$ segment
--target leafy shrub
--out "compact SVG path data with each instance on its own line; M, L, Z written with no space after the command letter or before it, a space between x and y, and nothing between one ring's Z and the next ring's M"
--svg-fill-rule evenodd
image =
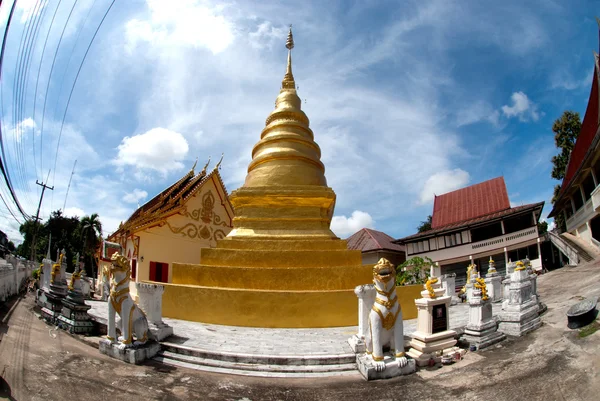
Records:
M429 269L433 262L430 258L413 257L397 267L396 281L396 285L402 286L403 285L425 284L429 277Z

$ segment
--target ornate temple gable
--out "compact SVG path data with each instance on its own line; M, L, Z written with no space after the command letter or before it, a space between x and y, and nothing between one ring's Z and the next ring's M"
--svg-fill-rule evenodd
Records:
M117 237L125 236L126 237L140 231L157 226L161 226L166 224L166 219L177 214L185 215L189 207L185 204L196 195L207 182L213 182L216 187L214 197L216 202L226 208L227 214L228 225L230 225L233 218L233 209L229 201L226 189L218 171L219 163L210 173L206 174L206 166L199 174L194 175L193 169L178 181L157 195L148 202L134 212L130 218L124 223L119 228L111 237L115 242Z
M155 231L161 235L174 234L182 239L191 240L206 241L212 246L216 246L216 241L225 237L232 228L233 215L231 205L226 197L226 191L216 169L205 179L199 189L185 201L185 205L179 212L164 219L164 223L147 230Z

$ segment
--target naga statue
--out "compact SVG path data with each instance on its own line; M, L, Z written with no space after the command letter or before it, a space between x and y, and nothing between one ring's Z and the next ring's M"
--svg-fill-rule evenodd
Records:
M61 253L58 259L57 263L53 264L51 270L51 283L54 283L57 276L60 276L60 272L64 255L64 253Z
M516 264L516 268L514 269L515 273L517 271L521 271L526 269L526 268L525 264L521 261L517 261Z
M381 258L377 264L373 266L373 277L374 287L377 293L373 307L369 314L369 325L370 329L366 341L367 353L371 355L375 365L375 370L379 372L385 370L386 366L384 362L384 358L383 347L389 346L400 368L406 366L408 362L404 352L404 340L402 311L396 295L396 271L394 265L390 263L387 259Z
M477 278L475 283L474 286L475 288L480 290L481 292L483 302L484 301L488 300L489 298L487 294L487 287L484 279L482 278Z
M110 268L111 282L110 297L108 305L108 320L107 339L112 342L115 342L116 334L116 313L121 317L121 325L120 329L122 336L118 337L119 349L123 349L137 345L142 345L146 343L152 335L148 327L148 322L144 313L135 303L129 293L130 271L130 265L128 259L124 256L114 253L111 259L112 264ZM134 336L136 341L133 340Z
M435 292L432 286L432 285L437 283L438 282L438 278L436 277L432 277L428 279L425 285L425 287L427 290L431 299L435 299L436 297Z

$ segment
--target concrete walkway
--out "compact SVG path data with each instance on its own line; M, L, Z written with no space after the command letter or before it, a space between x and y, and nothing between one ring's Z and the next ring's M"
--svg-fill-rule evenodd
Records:
M230 352L244 354L269 355L276 356L301 355L311 356L316 355L338 355L347 354L352 352L346 340L358 331L356 326L331 328L307 329L290 329L256 328L217 325L165 318L164 322L173 327L174 335L164 341L197 349L217 350L223 352ZM451 307L449 311L451 328L461 331L468 322L468 304L458 304ZM93 307L88 311L96 320L104 321L108 315L107 302L97 301L85 301ZM404 333L407 337L416 330L416 319L404 320ZM495 316L501 309L501 303L495 303L492 310Z
M0 333L4 333L0 342L0 399L25 401L84 400L88 401L151 400L243 400L247 401L270 400L305 401L363 400L370 401L401 399L405 401L442 400L546 401L551 400L596 401L600 392L600 331L581 337L576 330L568 330L565 313L569 307L583 298L600 296L600 263L572 268L565 268L542 275L538 280L539 294L549 310L542 317L543 327L522 338L511 339L480 352L470 352L458 363L438 369L421 370L416 374L383 381L367 382L358 377L340 377L301 379L270 379L220 374L167 366L152 362L139 366L126 364L100 354L97 349L84 344L66 333L49 326L37 319L31 310L35 304L30 294L10 313L11 305L0 305Z

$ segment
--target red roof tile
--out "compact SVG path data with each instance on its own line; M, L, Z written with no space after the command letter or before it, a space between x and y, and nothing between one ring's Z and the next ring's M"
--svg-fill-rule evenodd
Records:
M396 240L396 242L400 242L404 243L413 241L420 238L436 236L441 233L453 231L470 226L474 226L493 220L519 213L524 213L528 211L539 211L538 218L541 213L545 202L540 202L538 203L528 204L496 212L490 214L444 226L440 228L433 229L425 232L419 233Z
M579 169L589 149L598 130L599 105L598 82L598 72L595 65L591 90L585 115L582 123L581 130L571 154L561 188L561 195L565 192Z
M432 229L436 229L500 211L511 208L503 176L499 177L493 179L435 197L432 219Z
M394 238L382 232L370 229L363 228L347 239L349 249L358 250L364 252L376 250L389 250L401 252L405 252L405 246L393 243Z

